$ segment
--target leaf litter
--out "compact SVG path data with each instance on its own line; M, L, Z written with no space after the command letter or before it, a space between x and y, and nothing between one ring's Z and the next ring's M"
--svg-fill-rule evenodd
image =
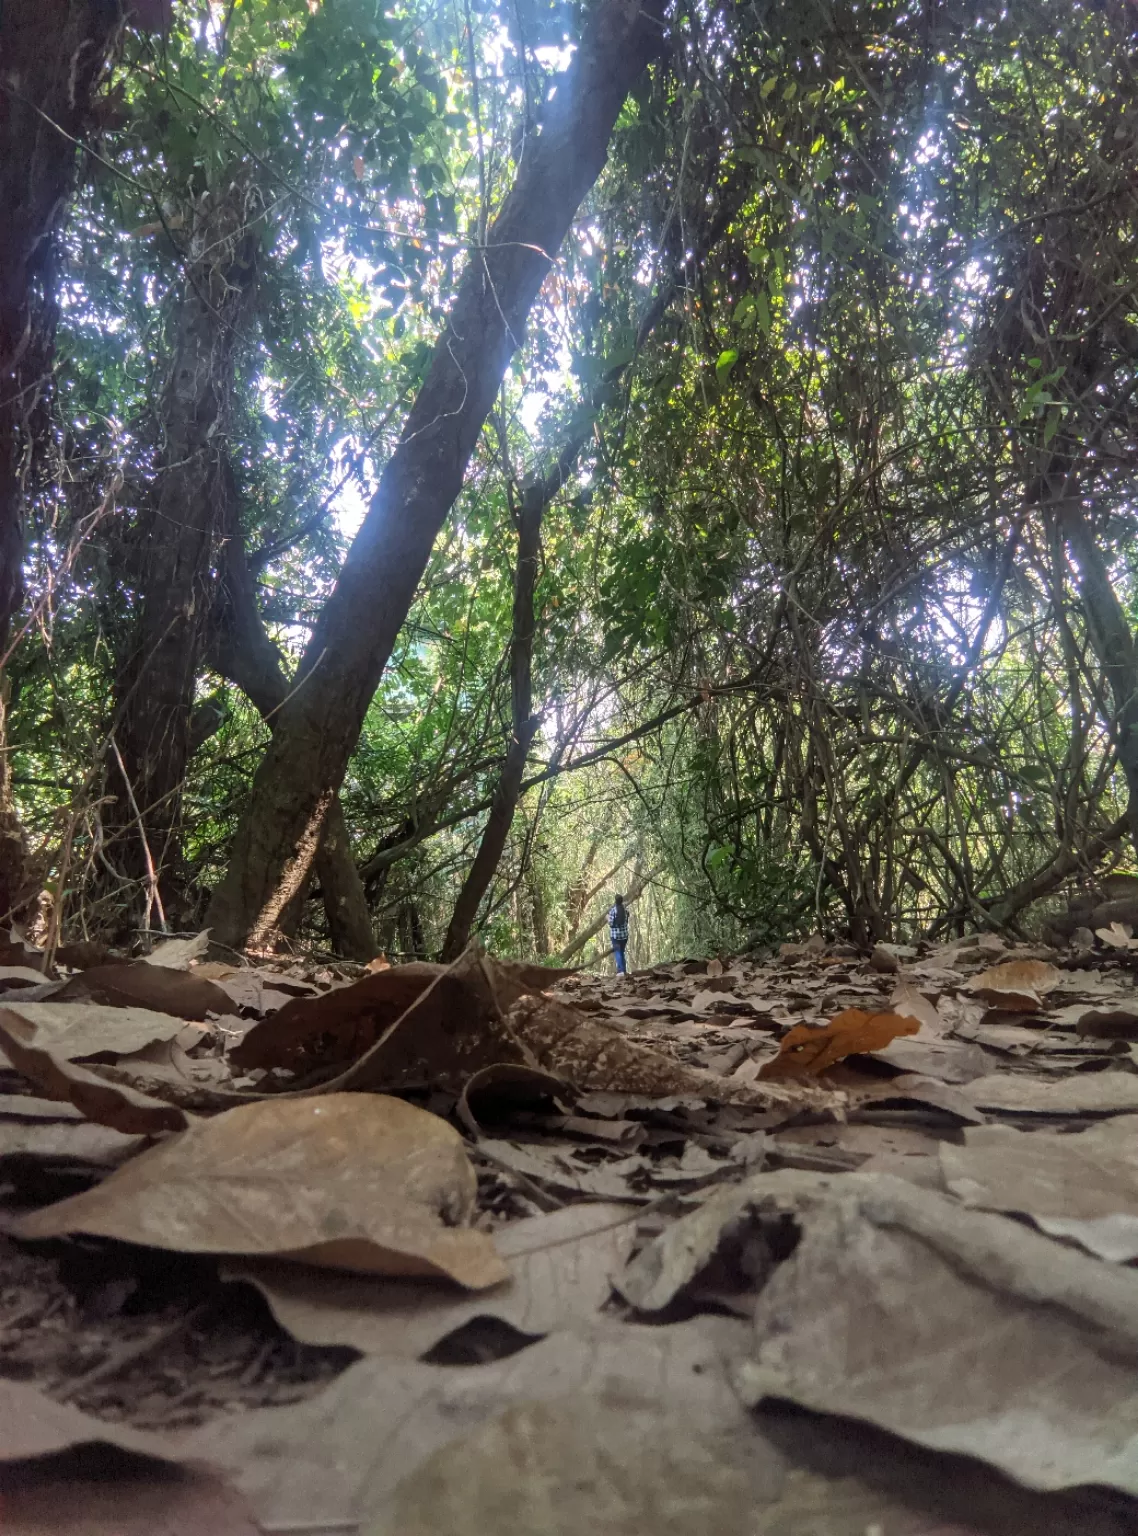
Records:
M264 1527L510 1535L574 1529L866 1532L1129 1531L1137 1508L1086 1503L1088 1483L1134 1500L1138 1226L1133 953L1104 939L1097 957L977 941L859 955L815 939L769 958L676 962L622 982L465 955L455 966L356 967L289 961L209 962L205 936L188 936L125 964L107 956L68 978L23 952L0 1009L0 1179L6 1180L0 1297L17 1321L0 1353L0 1382L20 1374L21 1422L55 1424L56 1444L0 1434L4 1462L103 1440L229 1487ZM158 1316L115 1298L163 1254L238 1318L249 1359L228 1347L221 1393L208 1385L210 1339L226 1331L183 1296ZM94 1304L60 1300L93 1263L117 1272ZM865 1466L826 1471L819 1447L859 1443ZM787 1422L786 1403L820 1417Z

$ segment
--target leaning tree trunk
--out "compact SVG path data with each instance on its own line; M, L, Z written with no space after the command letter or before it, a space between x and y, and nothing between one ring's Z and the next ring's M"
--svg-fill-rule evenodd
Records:
M608 922L607 908L594 922L561 950L555 957L556 963L562 965L582 951L593 937L601 932ZM624 896L625 906L630 907L636 902L651 883L662 871L660 867L656 867L642 876L638 871L634 876L633 880Z
M26 445L26 423L51 366L52 246L74 179L78 141L86 128L95 93L119 30L120 9L108 0L4 0L0 7L0 414L0 652L6 645L10 622L22 596L21 463Z
M496 786L488 819L474 860L456 900L441 956L444 963L454 960L467 946L481 902L495 875L513 822L528 755L540 719L532 713L532 656L535 625L534 599L543 512L552 497L542 482L524 488L518 519L518 548L515 576L510 663L512 735L510 743Z
M612 129L628 91L642 72L661 32L661 0L603 0L589 22L572 65L561 80L540 132L528 136L516 179L482 247L472 253L427 376L334 589L318 621L300 670L302 685L283 708L238 831L227 875L211 906L208 921L221 941L237 946L273 927L278 914L306 873L315 854L320 828L358 739L364 718L443 523L460 489L466 468L510 358L518 347L527 316L579 205L604 165Z
M137 624L119 676L115 742L123 763L118 785L119 860L128 873L146 879L154 869L165 899L179 896L182 788L190 753L195 683L202 664L215 583L213 571L226 492L225 444L234 384L235 353L249 309L255 275L256 241L248 219L257 195L238 177L223 193L209 194L197 211L173 330L170 371L161 402L163 445L152 501L142 520L136 587Z
M210 663L220 675L241 689L272 729L291 686L280 653L265 629L257 602L254 576L248 561L238 516L236 489L227 466L224 513L226 532L222 547L220 589L214 611L213 637L209 654ZM379 954L362 879L353 859L347 827L338 796L328 810L314 864L329 925L330 944L337 953L366 962Z

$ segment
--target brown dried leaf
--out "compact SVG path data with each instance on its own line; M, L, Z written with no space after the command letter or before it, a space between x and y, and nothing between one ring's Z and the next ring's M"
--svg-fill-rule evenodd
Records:
M779 1055L763 1066L759 1076L766 1080L800 1076L814 1076L851 1054L872 1052L883 1047L898 1036L916 1034L920 1027L917 1020L894 1013L868 1013L858 1009L846 1009L821 1029L800 1025L792 1029L781 1041Z
M967 990L989 1002L992 1006L1014 1012L1031 1012L1039 1008L1042 998L1060 984L1062 974L1053 966L1041 960L1017 960L988 968L972 979L967 985Z
M1130 1006L1101 1010L1092 1010L1081 1013L1076 1026L1078 1037L1111 1040L1138 1040L1138 1009Z
M547 988L574 972L486 958L470 951L451 967L417 961L370 975L351 985L317 997L296 999L253 1028L232 1053L232 1062L243 1070L259 1067L351 1063L375 1046L381 1035L405 1014L410 1028L399 1026L368 1080L387 1087L458 1086L471 1072L502 1058L481 1052L475 1045L501 1012L522 995ZM456 1053L473 1055L457 1081L447 1069Z
M914 1073L938 1079L946 1083L965 1083L989 1074L992 1062L978 1045L943 1039L923 1039L919 1033L914 1039L896 1039L876 1053L878 1058L906 1073Z
M609 1536L652 1530L658 1536L714 1531L720 1536L752 1536L756 1508L778 1497L780 1463L733 1395L722 1364L725 1345L741 1345L746 1325L724 1318L699 1318L669 1329L615 1325L560 1331L509 1358L466 1370L375 1357L358 1361L319 1396L289 1408L263 1410L215 1422L185 1438L186 1457L224 1472L250 1500L265 1530L375 1532L381 1519L402 1536L426 1530L446 1536L477 1530L483 1536L553 1536L553 1532L602 1530ZM540 1415L544 1403L553 1409L562 1465L555 1470L556 1448L545 1435L533 1437L534 1456L527 1462L525 1420L510 1455L482 1442L511 1411ZM606 1521L595 1522L603 1490ZM564 1513L570 1524L552 1523L554 1510Z
M176 1015L184 1020L203 1020L208 1012L225 1015L236 1012L236 1006L223 990L213 983L190 974L142 962L132 964L100 966L84 971L70 980L54 995L60 1002L88 1000L117 1007L138 1006Z
M815 1412L856 1417L937 1452L979 1457L1029 1487L1052 1490L1094 1484L1138 1495L1138 1460L1134 1455L1135 1360L1138 1356L1138 1274L1105 1264L999 1216L978 1212L888 1176L851 1173L834 1178L783 1172L752 1179L763 1223L793 1223L801 1236L791 1256L775 1268L755 1307L754 1358L736 1376L746 1401L788 1400Z
M917 1020L920 1026L918 1037L922 1041L940 1038L949 1030L949 1023L939 1012L937 1006L916 987L906 980L900 980L894 988L890 1001L890 1011Z
M0 1006L0 1033L14 1032L19 1040L48 1048L65 1060L109 1060L137 1052L155 1043L173 1040L184 1027L184 1019L142 1008L93 1005L82 1007L54 1001L27 1003L8 998Z
M797 1085L780 1088L758 1083L739 1083L699 1068L689 1067L664 1054L628 1040L621 1031L603 1021L583 1015L555 1000L523 998L508 1014L506 1024L540 1068L568 1080L578 1091L617 1092L656 1098L678 1095L696 1096L716 1102L756 1105L766 1108L789 1107L831 1107L839 1101L825 1090Z
M193 1127L135 1159L94 1189L31 1214L17 1223L21 1237L39 1238L84 1232L176 1251L278 1256L317 1265L379 1274L443 1276L475 1289L499 1283L508 1274L487 1236L457 1224L470 1219L476 1192L475 1176L458 1134L442 1120L397 1099L368 1095L338 1094L309 1099L269 1101L243 1106Z
M150 965L178 970L187 970L192 961L200 958L208 951L210 930L206 929L191 938L175 938L166 940L155 947L149 955L145 956L143 962Z
M994 1074L964 1085L960 1091L980 1109L1013 1113L1067 1116L1086 1114L1112 1115L1138 1112L1138 1075L1113 1071L1078 1073L1056 1080L1006 1074Z
M938 1151L947 1188L968 1206L1025 1214L1048 1233L1070 1237L1100 1257L1127 1263L1138 1255L1138 1145L1129 1121L1117 1118L1091 1127L1077 1135L1040 1132L1029 1134L1002 1125L966 1130L964 1146L943 1143Z
M161 1457L172 1449L170 1442L160 1436L133 1429L125 1425L98 1420L69 1405L53 1401L29 1383L0 1378L0 1461L9 1462L47 1456L80 1445L115 1445L124 1450L152 1457Z
M48 1033L46 1041L41 1040L40 1031L22 1015L56 1005L38 1004L0 1007L0 1044L14 1067L51 1097L73 1104L89 1119L129 1135L154 1135L184 1129L188 1121L183 1109L146 1096L129 1085L109 1082L96 1072L69 1059L66 1046L57 1050ZM65 1007L67 1014L102 1011ZM177 1029L181 1021L167 1020ZM160 1015L146 1015L151 1019L161 1019ZM128 1011L140 1015L142 1009ZM128 1010L113 1010L121 1015Z
M276 1318L296 1339L311 1344L350 1346L358 1351L403 1359L419 1358L447 1335L477 1317L494 1317L533 1337L593 1318L611 1294L611 1278L625 1263L636 1235L635 1208L609 1203L578 1204L513 1223L494 1234L494 1245L508 1266L509 1280L489 1292L465 1299L428 1281L382 1281L266 1261L227 1267L227 1277L251 1281L264 1294Z

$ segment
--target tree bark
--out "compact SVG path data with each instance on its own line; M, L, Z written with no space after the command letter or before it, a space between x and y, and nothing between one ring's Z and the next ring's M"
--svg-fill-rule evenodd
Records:
M1088 637L1108 686L1114 709L1113 731L1119 761L1127 784L1130 831L1138 847L1138 647L1125 612L1113 588L1107 563L1076 496L1067 496L1058 508L1061 531L1077 567L1077 586L1085 616Z
M451 962L467 947L481 901L493 881L513 821L529 751L540 719L532 711L532 656L535 625L534 600L543 513L556 491L550 491L544 481L524 488L518 519L518 549L515 575L510 662L512 735L476 856L456 900L441 956L443 962Z
M52 246L74 179L78 140L86 129L95 93L119 31L120 11L111 0L5 0L0 7L0 205L3 227L0 237L0 651L6 646L11 619L22 598L22 464L27 436L26 424L51 368L53 345L50 318L53 297Z
M166 905L180 896L181 812L182 788L189 759L194 692L203 657L215 592L214 562L222 532L221 513L228 493L225 445L234 383L235 353L248 312L255 277L256 243L247 219L256 195L239 179L197 211L174 328L171 365L162 400L163 447L154 500L142 520L136 600L138 619L130 651L119 670L117 739L128 784L119 788L120 804L125 807L132 791L142 823L132 836L122 815L125 868L136 875L143 832Z
M215 612L214 637L209 660L220 675L241 689L272 729L291 687L278 649L266 631L257 604L254 576L249 566L237 512L236 489L227 468L227 532L222 551L220 592ZM326 817L315 862L329 928L330 944L334 951L354 960L367 961L378 955L365 888L352 855L350 839L338 796L333 802ZM281 913L281 929L288 932L287 913Z
M519 345L529 311L581 201L603 167L616 116L661 35L660 0L602 0L587 26L573 63L560 81L540 131L528 136L515 182L488 234L486 246L472 253L427 376L334 589L321 614L299 672L299 685L283 709L237 834L229 869L207 919L221 942L239 945L270 927L312 862L324 818L354 748L366 713L443 523L462 485L466 468L510 358Z

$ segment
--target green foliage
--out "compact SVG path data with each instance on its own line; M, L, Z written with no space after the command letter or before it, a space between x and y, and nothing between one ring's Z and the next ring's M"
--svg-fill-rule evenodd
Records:
M634 958L791 938L821 925L869 939L1017 919L1058 848L1088 875L1124 800L1109 690L1050 490L1071 482L1133 622L1138 258L1133 240L1138 113L1132 20L1122 4L1010 7L820 2L797 7L758 4L673 13L668 56L647 73L621 114L607 169L551 271L367 720L343 796L381 939L394 951L438 947L511 734L508 668L518 500L528 476L547 473L571 436L583 444L543 524L533 691L541 714L526 792L482 919L490 942L527 953L560 948L609 900L601 877L658 871L634 922ZM224 12L182 13L167 43L132 38L112 86L107 126L79 193L61 258L56 380L41 462L31 483L29 577L36 617L12 667L15 791L49 865L58 852L58 805L70 794L99 801L117 653L134 611L133 561L163 444L162 407L177 307L208 195L246 188L258 263L255 322L240 346L229 451L263 619L290 664L302 648L425 369L461 267L503 198L579 22L563 4L377 7L372 0L244 0ZM221 722L191 764L184 854L194 900L217 879L267 727L232 689ZM76 844L90 872L102 854L92 811Z

